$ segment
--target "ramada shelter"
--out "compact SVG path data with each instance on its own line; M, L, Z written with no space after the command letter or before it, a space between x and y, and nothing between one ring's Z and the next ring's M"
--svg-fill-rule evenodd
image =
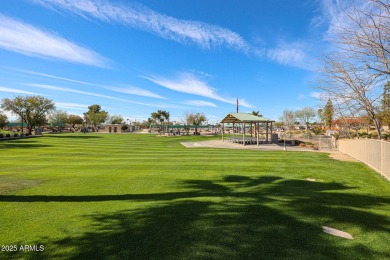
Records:
M224 132L225 124L233 124L233 133L236 126L240 126L242 130L242 139L234 139L235 142L242 143L244 145L252 143L260 144L260 137L259 139L260 131L260 124L263 124L265 127L265 143L269 143L271 139L273 130L273 123L276 121L245 113L228 113L220 122L222 125L222 141L225 141ZM251 137L246 137L246 127L248 126L253 127L254 125L256 140Z

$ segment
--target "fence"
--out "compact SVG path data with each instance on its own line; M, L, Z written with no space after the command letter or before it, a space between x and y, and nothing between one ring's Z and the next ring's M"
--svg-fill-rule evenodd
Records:
M314 144L314 147L316 147L320 150L327 151L337 150L336 141L336 140L333 136L315 135L314 136L305 134L295 135L290 134L290 136L288 133L284 135L280 135L280 138L284 138L285 135L288 141L289 140L298 140L302 142L310 142Z
M358 139L348 140L342 139L338 141L339 151L357 159L365 163L383 175L390 180L390 142L380 141L381 140L362 139Z

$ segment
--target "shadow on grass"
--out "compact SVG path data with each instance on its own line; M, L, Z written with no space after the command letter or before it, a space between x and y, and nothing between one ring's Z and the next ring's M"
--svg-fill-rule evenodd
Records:
M0 196L0 201L35 202L46 201L71 202L117 200L128 200L135 203L139 200L155 202L139 210L127 210L106 214L95 214L83 216L93 222L87 231L78 236L70 236L64 239L39 241L45 245L45 251L33 254L26 254L28 258L104 259L192 259L196 258L219 259L379 259L389 258L390 254L385 247L382 251L374 250L362 240L355 241L332 237L322 232L321 226L323 221L342 223L376 232L390 232L390 221L388 215L379 215L369 210L377 206L390 204L390 199L353 193L350 187L336 183L318 183L296 180L287 180L273 176L254 178L232 175L218 181L200 180L183 181L182 185L187 188L189 192L150 194L87 196ZM321 221L308 221L307 218L317 218ZM20 252L18 256L27 257Z
M79 134L71 135L63 135L57 134L59 135L46 135L43 137L47 138L51 138L68 139L88 139L103 138L100 136L96 136L94 135L92 136L88 134L82 134L84 135Z
M39 142L35 140L17 139L13 140L1 142L0 143L0 149L15 148L24 148L26 149L31 148L35 148L52 147L52 145L44 144L42 144L39 140Z

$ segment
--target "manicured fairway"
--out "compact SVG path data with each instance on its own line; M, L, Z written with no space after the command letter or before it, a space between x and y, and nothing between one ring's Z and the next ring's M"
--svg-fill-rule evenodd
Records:
M361 163L343 162L330 159L325 153L279 152L198 148L184 148L179 142L208 139L200 137L159 137L154 135L62 134L0 143L0 245L17 245L19 252L14 253L0 252L0 259L7 257L82 259L141 259L192 259L196 258L235 259L390 259L390 183ZM349 240L323 233L322 226L332 227L351 233L355 240ZM20 245L44 245L44 252L20 252ZM321 179L317 182L309 182L306 178Z

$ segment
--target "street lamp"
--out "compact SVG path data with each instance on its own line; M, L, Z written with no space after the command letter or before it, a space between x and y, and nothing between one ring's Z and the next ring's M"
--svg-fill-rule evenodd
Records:
M128 118L126 119L128 128L128 132L130 132L129 119Z
M23 126L23 120L24 122L23 117L23 112L21 112L21 137L25 136L24 135Z

